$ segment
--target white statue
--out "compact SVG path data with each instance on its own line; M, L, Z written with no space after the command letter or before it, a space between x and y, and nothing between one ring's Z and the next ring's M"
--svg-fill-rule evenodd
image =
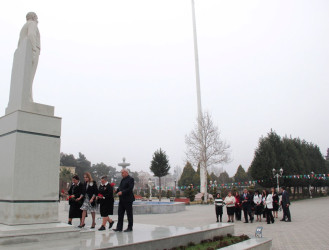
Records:
M32 48L32 54L33 56L32 61L31 78L29 83L29 87L28 89L30 90L29 97L29 101L33 102L32 89L33 82L37 67L40 53L40 35L38 27L38 18L35 12L28 12L26 16L27 21L24 25L21 30L18 45L18 49L26 37L31 42Z
M11 79L11 83L9 101L6 110L6 114L14 112L18 110L53 116L54 114L54 107L33 102L32 89L33 82L38 64L40 52L40 35L38 27L38 17L33 11L26 14L26 22L20 32L18 46L15 52L14 56Z

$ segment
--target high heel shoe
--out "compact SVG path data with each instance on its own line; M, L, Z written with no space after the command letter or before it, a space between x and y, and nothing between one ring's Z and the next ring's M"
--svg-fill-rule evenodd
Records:
M72 222L70 221L67 222L69 223L67 224L72 225Z
M96 224L95 224L91 226L90 229L94 229Z
M114 223L114 221L112 221L111 223L110 221L109 228L110 229L111 229Z
M86 225L84 223L83 225L79 225L78 228L82 228Z

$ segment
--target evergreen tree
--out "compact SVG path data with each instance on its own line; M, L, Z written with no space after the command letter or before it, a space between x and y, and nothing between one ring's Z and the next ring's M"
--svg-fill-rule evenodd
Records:
M156 151L153 156L151 163L150 169L153 173L155 177L156 175L159 179L159 201L161 201L161 193L162 195L161 188L161 177L166 176L169 172L170 167L169 164L169 160L168 160L165 152L161 150L161 147L160 150Z
M184 168L181 176L178 182L178 186L180 187L189 186L190 184L194 184L194 179L198 177L196 177L196 172L192 166L190 162L187 162Z
M235 175L234 176L234 181L237 182L243 182L248 181L248 176L244 169L240 164L237 170Z

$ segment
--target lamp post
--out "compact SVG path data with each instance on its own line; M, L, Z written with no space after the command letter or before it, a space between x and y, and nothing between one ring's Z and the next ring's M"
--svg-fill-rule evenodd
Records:
M175 178L174 181L174 188L175 198L176 196L176 184L177 180Z
M282 177L283 171L283 170L281 167L278 173L275 172L277 172L273 167L272 172L273 172L273 176L277 178L277 192L279 192L279 177Z
M312 194L311 187L312 189L311 183L311 179L314 175L314 174L313 170L311 173L309 185L309 192L310 198L312 198Z

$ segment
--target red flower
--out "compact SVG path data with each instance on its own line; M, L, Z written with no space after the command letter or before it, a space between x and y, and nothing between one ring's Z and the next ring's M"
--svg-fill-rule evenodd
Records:
M105 197L101 194L98 194L99 199L100 198L104 198Z
M111 183L111 185L110 183L111 187L115 186L115 183Z
M74 198L73 195L71 195L66 199L68 200Z

